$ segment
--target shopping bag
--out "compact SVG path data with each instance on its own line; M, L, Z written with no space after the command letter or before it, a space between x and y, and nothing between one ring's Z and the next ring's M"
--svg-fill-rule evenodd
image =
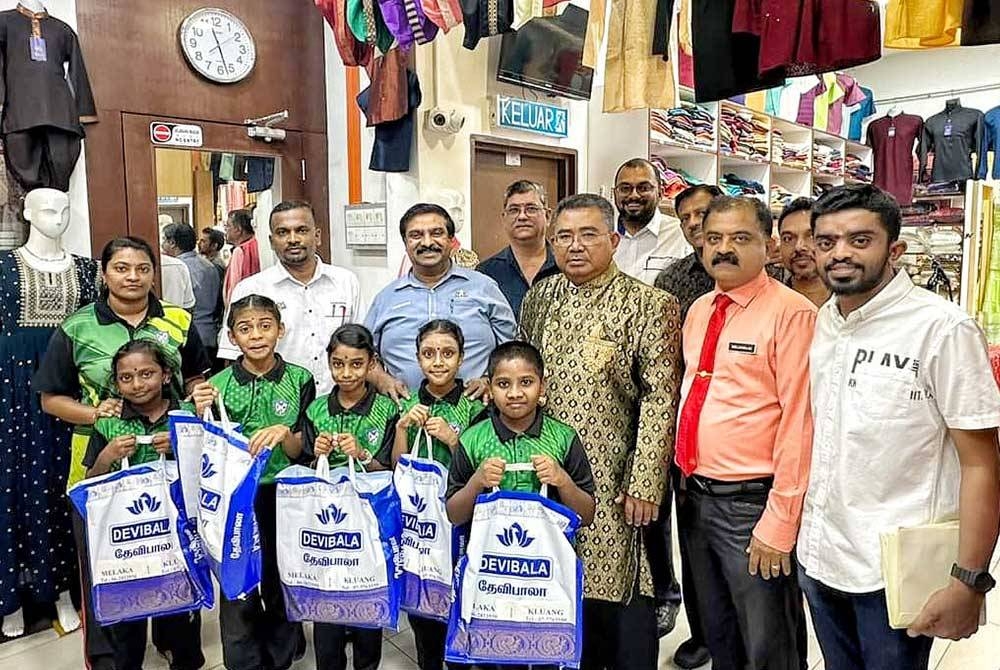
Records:
M121 470L80 482L68 490L69 499L84 519L92 587L90 597L96 620L103 625L189 611L211 605L211 592L196 575L205 571L204 559L191 548L176 464L162 458L155 462L130 467L125 458Z
M421 428L417 435L410 453L402 455L393 474L393 483L399 497L402 515L401 564L401 609L423 617L447 622L453 599L453 557L456 551L453 540L452 525L447 516L445 497L448 474L447 469L433 459L431 437ZM422 441L426 446L427 458L419 458L419 450Z
M217 422L206 416L203 420L204 436L200 461L198 531L209 559L209 563L225 597L231 600L240 598L258 588L261 577L261 546L254 505L257 486L271 452L263 450L255 456L250 456L248 441L229 421L220 397L219 405L223 420Z
M547 499L544 485L541 494L501 491L480 495L475 505L467 554L460 559L455 577L455 601L449 621L445 656L448 662L486 664L551 664L579 668L582 652L582 613L583 569L572 545L580 519L571 509ZM507 469L517 469L522 466L514 464Z
M355 472L354 459L349 459L349 466L330 472L327 458L319 458L316 471L300 466L291 466L278 475L276 498L278 565L288 620L332 623L368 628L397 628L399 608L399 576L398 559L401 528L399 499L391 484L392 472Z

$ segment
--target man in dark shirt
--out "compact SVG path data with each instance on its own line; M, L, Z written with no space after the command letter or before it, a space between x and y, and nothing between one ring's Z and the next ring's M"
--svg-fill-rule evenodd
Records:
M553 253L544 239L550 211L547 207L545 188L539 184L524 179L508 185L505 195L502 219L510 244L498 253L482 262L477 269L495 280L510 304L516 319L520 317L521 304L527 291L534 283L559 272Z

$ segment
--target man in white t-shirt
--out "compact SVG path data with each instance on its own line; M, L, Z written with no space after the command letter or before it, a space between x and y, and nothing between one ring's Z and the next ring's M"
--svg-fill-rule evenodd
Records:
M815 425L811 475L797 545L801 581L827 668L854 670L926 670L933 638L961 639L976 633L986 592L994 585L988 571L1000 520L1000 491L997 428L1000 424L1000 392L990 370L985 339L975 320L954 304L915 285L896 265L907 246L898 240L902 215L894 198L873 186L844 186L828 192L813 205L812 219L818 271L836 297L819 310L810 364ZM948 586L933 594L908 631L889 628L880 562L880 532L928 523L958 514L962 540Z
M196 303L190 272L185 264L180 260L167 254L161 254L160 270L161 274L161 298L165 301L189 310L193 309Z

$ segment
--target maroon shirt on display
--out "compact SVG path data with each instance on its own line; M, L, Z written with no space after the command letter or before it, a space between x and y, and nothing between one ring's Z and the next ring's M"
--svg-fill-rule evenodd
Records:
M923 121L921 117L907 114L901 114L895 117L885 116L870 123L867 132L867 144L873 149L874 159L874 185L892 194L902 206L912 203L913 191L913 167L914 145L920 136L923 128Z

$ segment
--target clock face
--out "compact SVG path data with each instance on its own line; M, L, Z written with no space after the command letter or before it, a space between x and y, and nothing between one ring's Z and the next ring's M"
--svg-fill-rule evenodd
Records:
M220 83L235 83L247 77L253 69L256 58L255 44L249 31L242 21L224 9L204 8L191 13L182 23L179 36L183 53L190 64L198 73L212 81Z

